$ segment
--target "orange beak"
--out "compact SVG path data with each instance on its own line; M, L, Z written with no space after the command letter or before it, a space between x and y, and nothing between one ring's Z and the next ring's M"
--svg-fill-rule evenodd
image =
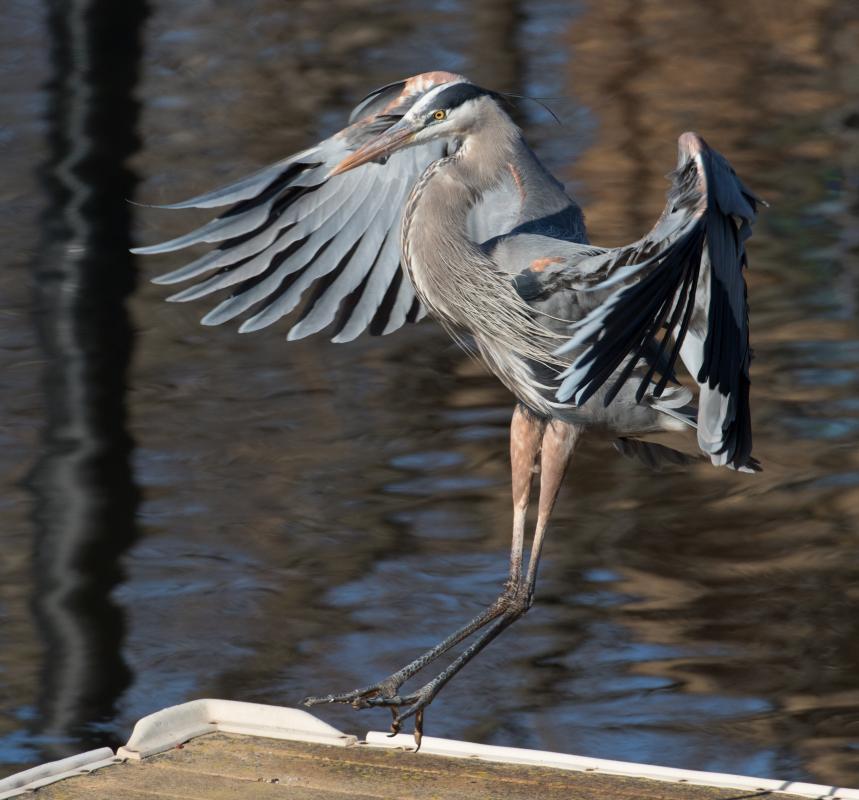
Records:
M348 171L373 160L387 156L406 145L411 141L416 131L411 125L404 125L401 121L342 160L329 174L329 178Z

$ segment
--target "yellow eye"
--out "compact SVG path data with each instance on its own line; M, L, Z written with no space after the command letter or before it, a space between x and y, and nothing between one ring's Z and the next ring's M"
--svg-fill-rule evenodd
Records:
M433 116L435 120L442 120L446 118L446 112L443 110L438 110L434 112Z

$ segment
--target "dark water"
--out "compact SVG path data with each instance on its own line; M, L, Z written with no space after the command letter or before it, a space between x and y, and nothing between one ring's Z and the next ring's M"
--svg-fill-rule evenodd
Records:
M287 345L280 330L245 336L195 325L203 307L171 306L146 279L179 264L178 256L137 262L125 254L129 243L159 241L191 226L198 218L139 209L123 202L173 200L202 191L301 148L339 126L351 104L370 88L432 67L457 70L495 88L547 97L565 124L559 128L538 106L522 105L520 120L539 153L585 204L594 241L611 245L638 237L658 215L678 132L695 127L731 159L744 179L771 203L752 242L753 414L763 475L748 478L702 466L686 473L651 474L592 443L577 453L547 546L536 608L446 689L427 714L434 735L689 767L859 786L859 259L859 127L856 17L848 0L700 3L568 2L162 2L86 0L32 4L11 0L0 28L0 242L0 370L4 376L0 444L0 774L127 737L134 720L160 707L203 695L289 705L305 694L352 687L389 672L494 598L506 566L510 519L506 432L511 398L428 322L391 336L335 346L320 338ZM351 732L386 726L387 713L324 708L324 718Z

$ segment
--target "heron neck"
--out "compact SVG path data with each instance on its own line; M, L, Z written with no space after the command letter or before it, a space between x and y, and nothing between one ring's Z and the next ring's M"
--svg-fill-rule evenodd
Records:
M488 112L477 130L470 132L454 155L435 162L429 166L414 187L406 207L403 226L403 247L415 255L415 268L430 267L441 258L447 261L451 256L487 259L483 252L469 236L467 223L470 211L483 195L509 177L509 166L521 141L521 134L517 126L499 108Z
M486 364L515 394L532 408L549 411L529 365L533 361L549 363L557 346L549 332L533 319L531 310L518 294L510 278L469 235L467 222L470 211L479 198L507 177L509 164L520 139L512 121L506 120L506 126L473 134L454 156L434 162L429 166L413 189L403 217L402 242L403 261L418 296L429 312L460 342L463 330L470 333L477 350Z
M470 211L483 195L503 180L512 148L513 138L490 129L485 135L480 132L470 135L455 155L435 162L428 167L415 186L405 209L402 232L403 259L417 294L433 315L458 327L470 328L468 304L457 294L468 276L489 279L497 270L489 257L469 236L468 219ZM514 125L508 122L513 134L517 133Z
M447 173L469 191L470 206L474 204L484 193L496 187L508 174L508 164L513 160L517 146L521 140L521 132L510 119L499 111L497 118L484 125L479 129L465 138L460 148L442 170Z
M455 155L435 162L428 167L413 189L404 213L402 233L403 260L418 296L432 315L450 327L474 331L475 319L486 317L491 310L515 304L508 276L504 275L484 250L470 238L468 228L469 212L482 195L499 184L509 174L507 167L519 139L519 131L510 119L498 109L497 119L489 119L478 129L470 133Z

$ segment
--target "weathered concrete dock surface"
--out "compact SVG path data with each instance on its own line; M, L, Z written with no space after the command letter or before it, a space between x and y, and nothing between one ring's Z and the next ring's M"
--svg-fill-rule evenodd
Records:
M358 745L343 747L215 733L193 739L183 746L139 761L128 761L87 775L70 778L37 790L38 800L154 800L159 797L180 800L269 800L276 797L294 800L322 800L326 798L437 800L465 800L489 798L493 800L606 800L610 798L677 800L723 800L751 796L747 790L728 789L538 767L427 755ZM764 797L771 794L764 791L753 796ZM772 798L790 798L780 792Z

